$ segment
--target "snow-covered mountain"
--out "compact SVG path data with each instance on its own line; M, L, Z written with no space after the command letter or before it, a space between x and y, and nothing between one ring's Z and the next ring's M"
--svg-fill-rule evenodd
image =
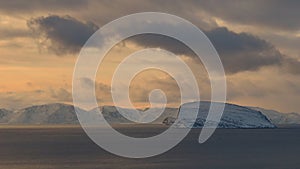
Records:
M14 112L4 109L0 109L0 123L8 123L8 122L10 119L13 113Z
M14 112L11 118L8 122L11 124L73 124L78 123L77 117L73 106L71 105L63 104L59 103L55 103L53 104L38 105L34 106L25 108Z
M109 123L133 123L133 121L131 121L126 118L120 114L115 106L103 106L101 107L92 109L90 112L94 112L98 109L101 110L104 117ZM160 116L152 122L150 123L155 124L162 124L165 118L166 119L168 117L176 117L178 113L178 109L176 108L165 108L165 109L161 116ZM127 117L128 117L131 119L135 119L135 121L137 121L142 120L138 118L142 116L143 115L138 115L136 118L134 115L134 110L130 109L122 108L117 108L120 109L126 113ZM138 108L138 111L142 112L146 110L148 109L143 110L139 110ZM157 109L155 108L152 110L154 111ZM157 111L159 111L158 108Z
M15 112L4 109L0 109L0 123L3 124L62 124L79 124L76 113L73 106L65 104L57 103L52 104L48 104L31 106L29 107L14 111ZM104 106L98 108L102 110L102 113L107 121L110 123L133 123L130 121L124 117L118 112L116 107L112 106ZM151 123L161 124L166 117L176 116L177 112L177 108L166 108L163 114L159 118ZM131 109L119 108L126 112L127 116L129 116L134 119L133 112ZM82 110L83 112L90 113L93 115L97 108L87 111ZM144 110L138 110L142 112Z
M161 116L160 116L152 123L155 123L162 124L166 118L177 118L178 113L179 109L177 108L165 108L165 109Z
M102 113L107 122L112 123L132 123L132 121L130 121L124 117L120 114L115 106L104 106L96 108L95 108L89 111L94 113L98 110L97 109L103 112ZM121 108L118 109L122 109L122 111L126 112L126 113L129 117L132 113L133 115L133 110ZM132 118L134 117L132 116L131 116Z
M54 104L49 104L33 106L29 107L19 110L13 112L5 109L0 109L0 123L19 124L78 124L78 120L73 106L65 104L56 103ZM275 127L263 114L258 111L246 107L230 104L226 104L224 113L220 123L219 122L219 127L228 128L270 128ZM186 127L200 127L204 124L209 108L210 102L201 102L197 120L194 126L189 118L189 112L193 107L193 103L187 103L181 106L181 113L184 113L186 118L178 122L177 126ZM130 121L121 115L114 106L104 106L100 108L105 118L109 123L133 123ZM165 123L170 123L174 122L178 115L178 108L166 108L163 114L154 121L152 123L160 124ZM129 109L120 108L127 112L128 116L131 116L133 110ZM97 110L95 109L88 111L83 111L88 113ZM207 123L213 124L216 122L208 122ZM291 118L296 118L294 117L288 116ZM186 109L182 109L183 106Z
M79 123L73 106L65 104L57 103L49 104L37 105L18 110L13 112L5 109L0 109L0 123L5 124L3 123L14 124L77 124ZM133 123L130 121L124 117L118 112L116 107L112 106L104 106L100 108L105 118L109 123ZM169 117L177 114L177 108L166 108L162 116L161 116L152 123L157 123L162 124L163 120L167 117ZM135 116L132 116L133 112L131 109L119 108L126 112L126 114L132 118ZM82 111L87 113L91 112L95 112L97 108L89 111Z
M300 125L300 114L298 113L283 113L273 110L266 109L257 107L250 107L250 108L261 112L265 115L267 116L267 117L273 124L278 125Z
M267 118L267 117L260 112L246 107L226 103L223 115L218 125L218 128L272 128L277 127L271 123ZM182 105L180 109L180 113L179 115L181 120L180 120L173 125L176 127L191 127L198 128L202 127L206 123L211 126L216 125L216 121L205 121L210 107L210 102L200 102L200 105L197 118L194 124L192 122L191 117L189 117L189 113L197 109L197 105L199 102L193 102L191 103L187 103ZM219 102L214 104L220 104Z

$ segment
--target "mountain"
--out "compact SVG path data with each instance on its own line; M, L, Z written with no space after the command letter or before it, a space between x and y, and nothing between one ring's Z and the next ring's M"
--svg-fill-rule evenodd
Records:
M161 116L160 116L152 123L155 123L162 124L166 118L171 118L176 119L178 114L178 110L180 109L176 108L167 108L169 107L165 108L165 109Z
M283 113L273 110L267 109L256 107L250 107L250 108L255 110L260 111L265 115L267 116L267 117L273 124L278 125L300 125L300 114L298 113Z
M13 114L13 112L5 109L0 109L0 123L8 123L8 122Z
M132 121L130 121L124 117L120 114L115 106L104 106L96 108L95 108L89 111L94 113L98 110L101 110L103 115L107 122L112 123L132 123ZM133 114L133 110L121 108L124 112L125 111L128 116L132 114ZM132 116L131 116L132 118L134 117Z
M29 107L16 111L8 122L11 124L73 124L78 123L77 117L73 106L71 105L63 104L59 103L56 103L52 104L38 105L30 107Z
M13 112L4 109L0 109L0 123L19 124L78 124L78 120L73 106L71 105L56 103L52 104L38 105L29 107ZM226 104L224 113L219 125L220 128L271 128L275 127L263 114L258 111L246 107L230 104ZM182 111L179 115L183 114L187 117L179 121L176 125L179 127L202 127L204 123L210 106L210 102L200 102L200 107L197 119L195 124L192 124L189 116L189 112L194 108L195 103L189 103L183 104L180 109ZM116 107L112 106L102 106L100 108L105 118L109 123L133 123L130 121L124 117L118 112ZM172 124L176 119L178 115L178 108L166 108L163 114L151 123L158 124ZM134 111L130 109L119 108L125 111L128 117L133 118ZM135 117L135 120L141 120L137 118L143 118L142 113L146 110L138 110L142 115ZM83 112L95 112L98 108L88 111ZM207 122L208 123L213 124L216 122Z
M79 124L76 113L73 106L65 104L57 103L50 104L37 105L17 110L13 112L5 109L0 109L0 123L5 124L3 123L14 124ZM110 123L134 123L124 117L118 112L116 107L112 106L102 106L104 107L99 107L102 111L102 113L107 121ZM161 116L151 123L161 124L166 117L175 116L177 115L177 108L166 108L162 116ZM134 111L130 109L119 108L126 112L127 116L134 119ZM82 110L87 113L91 112L95 112L97 108L87 111ZM140 120L135 117L135 120ZM138 110L142 112L144 110Z
M101 110L104 117L109 123L134 123L134 122L129 120L120 114L115 106L104 106L96 108L95 108L90 111L90 112L94 112L98 109ZM152 122L150 123L155 124L162 124L164 119L168 117L176 117L178 113L178 109L176 108L165 108L165 109L161 116L160 116ZM135 114L134 110L130 109L122 108L119 107L117 108L122 110L122 112L126 112L126 115L131 119L135 119L135 121L137 121L141 120L142 116L141 113L148 109L144 109L146 110L137 109L140 113L137 118L133 115ZM159 111L159 109L155 108L153 108L153 111Z
M267 117L260 112L249 108L237 105L231 104L226 103L224 110L223 115L218 125L218 128L275 128L276 126L269 121ZM209 109L211 102L200 102L197 119L193 125L190 115L189 117L190 112L194 111L194 109L197 109L197 105L199 102L193 102L184 104L180 107L180 112L179 116L181 120L174 124L175 127L187 127L200 128L204 126L204 122L211 126L216 125L216 121L206 121L206 119ZM220 103L214 103L217 104L222 104Z

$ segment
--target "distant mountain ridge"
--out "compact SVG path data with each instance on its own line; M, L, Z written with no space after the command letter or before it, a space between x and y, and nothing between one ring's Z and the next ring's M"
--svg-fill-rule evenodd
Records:
M4 109L0 109L0 123L3 124L79 124L73 105L64 104L60 103L54 103L52 104L36 105L14 111ZM221 121L219 125L225 127L238 127L237 124L241 122L235 118L231 118L235 115L246 117L247 113L252 112L251 110L255 110L258 116L260 111L263 116L259 117L260 120L265 118L275 125L296 124L300 124L300 114L296 113L291 113L285 114L277 111L271 110L255 107L247 107L231 104L226 103L226 107ZM133 123L118 113L116 107L112 106L103 106L100 107L105 118L109 123ZM174 122L178 114L178 108L166 108L163 114L159 117L152 123L160 124L164 122ZM202 108L200 108L198 117L199 117L196 121L195 125L201 126L205 123L206 112L208 112L208 103L202 102ZM181 123L189 127L189 119L184 119L187 121ZM93 108L95 109L87 111L80 109L84 112L88 112L95 111L100 108ZM250 120L246 118L242 127ZM127 113L131 111L130 109L126 109ZM249 123L247 127L252 127Z
M51 103L53 104L36 105L24 108L19 110L13 111L8 110L4 109L0 109L0 124L30 124L34 125L41 124L79 124L75 110L73 105L66 104L60 103ZM118 112L116 107L112 106L103 106L87 111L79 108L82 112L87 113L94 112L98 109L101 109L104 116L106 120L110 123L133 123L124 117ZM162 124L163 120L167 117L177 113L178 108L166 108L165 113L153 122L157 124ZM124 110L129 113L133 110L122 108L118 108Z
M267 117L273 124L278 125L300 125L300 114L298 113L293 113L295 112L289 113L282 113L274 110L261 108L259 107L248 107L254 110L260 111L261 112L265 115L267 116Z
M100 106L102 107L95 108L91 110L90 111L90 112L94 112L98 110L101 110L104 117L108 122L113 123L133 123L133 122L124 117L120 114L115 106ZM168 117L176 117L178 112L178 108L165 108L165 109L161 116L160 116L152 122L150 123L155 124L162 124L164 120ZM138 117L134 117L129 115L134 114L132 109L120 108L117 109L123 109L121 110L128 113L126 113L131 119L135 119L137 121L139 120ZM140 112L146 111L144 110L138 109L138 111L142 111ZM154 110L156 109L155 107Z
M55 103L51 104L39 105L29 107L15 111L8 122L10 124L77 124L78 120L73 106L71 105L64 104L60 103Z
M4 109L0 109L0 123L8 123L8 122L13 114L13 112L9 110Z

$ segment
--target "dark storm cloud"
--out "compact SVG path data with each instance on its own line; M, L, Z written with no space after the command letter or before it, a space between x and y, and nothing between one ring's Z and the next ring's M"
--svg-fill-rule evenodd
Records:
M181 55L195 56L195 53L188 48L185 44L173 38L167 36L155 34L143 34L139 35L133 36L127 39L126 41L129 41L137 43L139 45L149 48L155 48L159 47L172 52L176 54Z
M218 52L223 63L226 72L231 74L246 71L254 71L266 66L282 66L284 71L290 72L296 74L300 73L300 63L295 59L284 56L270 43L260 38L249 33L236 33L224 27L220 27L208 31L204 31ZM38 17L27 22L29 26L38 37L40 39L45 39L44 41L39 40L40 44L59 55L69 53L75 53L79 51L82 46L86 41L99 27L91 22L85 23L69 16L58 16L52 15L47 17ZM176 54L194 57L196 55L186 46L182 43L172 38L160 35L148 34L133 36L125 41L129 41L134 42L144 47L157 47L165 49Z
M242 71L247 71L256 70L264 66L280 64L282 57L281 53L273 46L269 43L261 39L250 34L244 33L237 33L230 31L226 28L218 28L211 31L206 32L206 34L213 44L218 52L224 65L226 71L230 73L236 73Z
M222 27L223 28L217 28L210 31L205 31L205 33L208 37L217 50L224 65L225 71L228 73L236 73L242 71L248 71L257 70L263 66L278 65L282 63L284 58L278 50L268 42L250 34L244 33L237 33L230 31L226 28ZM174 39L165 36L149 34L145 34L147 35L143 35L132 37L130 40L136 43L145 47L159 47L180 55L182 54L195 57L194 53L186 46L180 42Z
M99 27L91 22L82 22L76 19L69 16L63 16L49 15L51 16L34 18L28 21L28 25L38 39L39 45L43 46L59 55L70 53L75 53L79 51L86 41Z

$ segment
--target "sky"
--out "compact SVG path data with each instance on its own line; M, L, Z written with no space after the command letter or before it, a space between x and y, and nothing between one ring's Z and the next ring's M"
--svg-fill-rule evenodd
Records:
M257 1L231 1L190 1L168 0L162 1L154 0L150 1L140 0L124 1L118 0L86 1L82 0L40 1L21 1L12 0L8 1L0 1L0 78L0 108L16 109L38 104L54 103L55 102L72 103L72 76L77 57L81 48L89 37L102 26L122 16L139 12L163 12L179 16L191 22L203 31L215 47L224 66L227 80L227 102L243 105L263 107L284 112L300 112L300 53L299 48L300 40L299 1ZM97 73L96 90L99 105L112 104L110 89L111 79L115 69L122 60L132 53L142 49L158 47L170 51L184 60L191 68L197 80L202 99L210 100L210 84L203 66L190 49L180 42L171 38L155 35L139 35L125 40L113 47L106 56ZM151 90L158 88L162 89L166 94L169 106L179 106L180 93L176 82L166 73L156 70L149 70L140 73L133 79L130 89L130 97L135 106L144 107L149 105L148 95ZM83 83L87 85L94 82L90 79L83 79Z

